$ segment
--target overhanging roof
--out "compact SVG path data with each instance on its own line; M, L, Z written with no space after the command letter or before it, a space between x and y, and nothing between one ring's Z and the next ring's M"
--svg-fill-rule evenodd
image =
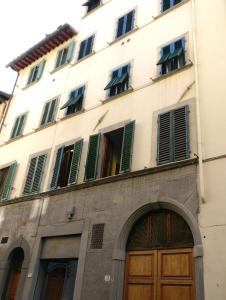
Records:
M66 24L62 25L57 28L57 30L50 34L47 34L45 38L22 54L8 64L7 67L11 67L13 70L18 71L25 68L26 67L43 56L74 36L77 35L77 31L70 25L66 23Z
M9 100L9 99L11 95L2 91L0 91L0 103L4 102L8 100Z

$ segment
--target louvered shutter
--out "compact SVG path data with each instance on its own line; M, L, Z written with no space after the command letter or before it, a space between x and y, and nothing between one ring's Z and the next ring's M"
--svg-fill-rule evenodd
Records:
M121 36L123 33L123 29L124 21L125 17L121 17L118 21L117 30L116 38Z
M23 193L26 194L27 194L31 193L33 181L34 175L35 174L36 162L38 158L39 157L35 157L31 159L29 168L26 180L24 189Z
M57 55L57 58L55 66L55 68L58 68L61 64L61 60L64 50L65 49L61 49L61 51L60 49Z
M88 151L86 163L85 174L85 179L86 181L95 179L97 174L97 167L99 155L99 154L100 135L101 134L90 135Z
M132 11L127 15L126 30L125 32L128 32L132 30L134 25L134 20L135 12L134 10Z
M25 115L21 115L20 118L18 126L17 135L16 133L17 137L19 135L21 135L22 131L25 118Z
M120 172L123 172L130 171L131 162L132 156L133 140L134 136L135 122L133 121L124 126L123 141L121 153L121 157Z
M92 51L93 43L94 39L94 35L90 37L89 37L87 41L86 42L86 48L85 55L87 55L91 53Z
M174 161L177 161L189 158L189 131L188 116L189 108L188 106L184 106L173 111L173 123L174 127L173 134L173 143L174 157Z
M6 200L8 199L12 186L14 179L17 167L17 163L13 163L15 164L12 164L9 168L5 184L4 185L2 192L1 200L5 201Z
M71 42L68 47L67 57L66 58L66 62L69 63L72 59L74 51L75 45L75 41L71 41Z
M75 142L73 150L73 154L71 164L70 171L69 175L68 184L76 183L77 181L81 156L83 144L83 139L78 140L80 141Z
M57 188L57 187L59 176L61 166L64 153L64 149L65 147L64 146L60 147L57 151L55 164L54 168L51 182L50 187L52 189Z
M17 117L15 121L15 122L11 136L11 138L17 137L16 136L18 125L20 121L20 117Z
M167 112L167 113L160 114L158 118L158 153L157 160L158 164L162 164L170 162L172 159L172 121L171 112Z
M43 114L41 122L41 125L44 125L47 121L47 117L49 110L50 102L47 102L45 105Z
M47 154L46 156L46 154L44 155L39 156L37 161L35 173L32 189L32 192L38 192L39 190L42 177L43 172L46 159Z
M46 123L52 122L53 120L55 109L56 103L56 99L55 99L51 101L50 104L48 115L48 119L47 117Z
M44 58L40 63L38 69L37 75L36 79L39 80L41 78L44 68L46 60L45 62Z
M82 58L84 56L84 52L86 43L86 41L82 41L80 45L79 56L78 55L78 60Z

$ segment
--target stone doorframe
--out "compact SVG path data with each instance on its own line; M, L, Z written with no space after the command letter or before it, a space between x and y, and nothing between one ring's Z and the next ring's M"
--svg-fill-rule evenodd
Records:
M27 275L28 266L30 261L30 247L28 243L23 237L22 234L18 239L11 243L7 249L5 256L5 259L1 261L1 268L0 272L1 277L0 294L0 299L2 299L3 295L3 293L7 291L5 290L7 287L6 285L10 270L9 271L10 265L10 257L13 251L17 248L19 248L23 250L24 256L23 264L22 265L20 278L16 295L16 299L18 300L22 299L22 295L23 289Z
M112 282L111 291L111 300L123 300L124 275L124 271L126 255L126 245L130 231L138 220L144 215L149 212L153 210L166 209L170 210L180 215L187 223L191 231L193 236L194 242L193 254L195 262L195 274L196 296L196 300L204 300L204 290L203 267L203 248L202 243L201 236L198 224L196 219L189 209L183 205L172 199L164 198L159 201L146 204L136 209L129 215L118 236L113 252Z

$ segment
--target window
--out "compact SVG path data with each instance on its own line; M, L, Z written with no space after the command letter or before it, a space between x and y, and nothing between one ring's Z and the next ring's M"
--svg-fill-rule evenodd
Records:
M76 141L74 145L67 146L63 146L58 149L56 155L56 159L51 182L50 186L52 190L58 187L63 187L73 183L77 182L77 180L79 169L81 155L82 151L83 143L83 139L79 139L81 140Z
M161 75L167 74L177 69L179 69L183 67L186 63L185 56L185 39L183 38L166 46L161 49L161 57L157 64L158 65L160 65L161 69Z
M85 181L96 179L98 172L101 177L111 176L128 171L130 171L132 154L133 141L135 122L133 121L128 123L123 127L105 134L102 137L103 141L101 145L102 154L99 153L100 145L101 134L90 135L90 137L87 158L86 162L85 175ZM98 165L99 155L102 158L99 173L98 170Z
M67 108L66 113L66 115L69 115L73 113L81 111L83 106L83 101L85 89L85 86L83 86L79 88L74 90L70 93L69 100L60 108L61 110Z
M58 52L55 68L57 68L65 64L70 62L73 56L74 48L75 46L75 42L73 41L68 45L69 46L62 49Z
M189 126L188 121L189 107L185 106L167 112L159 115L158 120L158 155L157 160L158 164L162 164L188 159L190 155L189 146Z
M0 170L0 197L2 201L7 200L11 191L17 167L17 163L14 163L7 167Z
M83 58L91 53L92 53L93 44L95 35L92 35L92 36L85 40L81 42L80 47L78 58L78 60L82 59Z
M21 135L22 135L23 127L24 127L25 117L27 115L23 114L19 116L18 116L15 121L11 135L10 139L11 138L12 139Z
M56 99L52 99L54 100L49 101L45 104L42 117L40 126L53 122L56 108L56 104L57 100Z
M41 78L44 68L45 64L45 60L42 60L39 64L39 65L34 66L31 70L29 76L27 84L28 85L34 82L39 80Z
M47 157L47 154L42 154L42 155L35 157L34 157L31 159L27 175L23 193L24 195L28 194L40 192L39 191L41 183L42 177L44 170Z
M164 11L176 5L181 2L183 1L181 0L162 0L162 11Z
M86 2L83 4L83 6L87 6L87 13L90 12L100 5L101 1L99 0L90 0Z
M116 38L118 38L122 36L133 29L134 28L134 24L135 10L132 11L120 18L119 17L117 28Z
M111 97L119 94L129 89L130 67L131 68L130 64L128 64L112 72L111 79L109 83L107 85L104 90L109 90L109 97Z

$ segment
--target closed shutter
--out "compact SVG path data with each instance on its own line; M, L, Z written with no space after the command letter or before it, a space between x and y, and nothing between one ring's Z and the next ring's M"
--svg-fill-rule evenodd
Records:
M64 50L65 49L62 49L58 52L57 57L55 68L58 68L61 64L61 60Z
M47 158L47 154L45 154L40 156L32 158L30 164L27 176L23 193L26 194L37 192L39 191L41 180L45 164L46 158Z
M21 115L20 118L17 131L16 136L21 135L22 131L25 118L25 115Z
M92 52L92 48L94 39L94 36L91 36L91 38L90 36L86 42L86 48L85 55L87 55L91 53Z
M49 110L48 117L46 121L46 123L52 122L53 120L55 109L56 103L56 99L55 99L51 101L50 104Z
M57 188L57 187L59 176L61 166L64 152L64 148L66 147L63 146L61 147L57 150L57 151L55 164L53 172L53 174L50 186L51 189Z
M117 32L116 38L121 36L123 33L123 28L125 17L121 17L118 21Z
M12 164L9 168L7 176L6 181L3 188L1 199L2 200L4 201L8 199L12 186L16 171L17 167L17 163L13 163L15 164Z
M126 28L126 32L128 32L133 29L134 25L134 20L135 12L134 10L130 12L127 16Z
M39 80L41 78L44 68L46 60L45 62L44 58L40 63L38 69L37 75L36 79Z
M86 41L82 41L80 45L80 47L78 59L80 59L84 56L84 52L86 43Z
M17 129L20 121L20 117L17 117L15 122L11 136L11 138L12 138L16 137Z
M72 40L68 47L67 57L66 58L66 62L69 63L72 59L74 51L75 46L75 42L73 41Z
M185 159L189 158L189 130L188 117L189 107L185 106L178 109L174 110L174 117L173 115L174 121L174 138L173 142L174 152L174 160L176 161Z
M173 0L161 0L163 1L162 4L162 11L164 11L170 8L171 6L171 1Z
M100 136L100 134L90 135L88 151L86 163L85 174L85 179L86 181L95 179L96 177L99 152Z
M69 176L68 184L76 183L77 181L81 156L83 144L83 139L78 140L80 141L75 142L73 150L73 154L71 164Z
M162 164L170 162L173 158L172 157L172 150L171 152L172 146L172 123L171 112L167 112L167 113L160 114L158 118L158 154L157 158L158 164Z
M135 121L132 121L124 126L123 141L123 143L121 153L121 157L120 172L123 172L130 171L131 162L132 154L133 142L135 125Z
M45 104L44 110L41 122L41 125L44 125L46 122L49 109L50 103L51 102L49 102Z

